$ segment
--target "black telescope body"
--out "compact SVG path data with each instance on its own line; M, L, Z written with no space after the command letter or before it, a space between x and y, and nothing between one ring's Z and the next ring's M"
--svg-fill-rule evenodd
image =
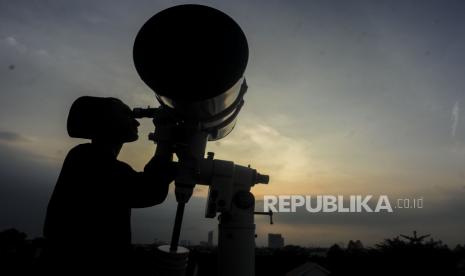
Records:
M220 11L206 6L189 4L171 7L156 14L147 21L136 36L133 52L135 67L142 80L154 91L159 102L184 118L199 121L209 133L209 140L214 140L222 138L230 132L234 126L236 117L243 102L242 97L246 89L245 80L243 76L248 60L248 46L246 38L240 27L232 18Z

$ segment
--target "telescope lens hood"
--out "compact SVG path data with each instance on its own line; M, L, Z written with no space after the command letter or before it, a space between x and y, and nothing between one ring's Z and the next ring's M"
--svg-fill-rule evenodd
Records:
M145 23L136 36L133 51L133 55L135 67L142 80L158 95L173 102L180 102L184 104L213 98L222 94L235 85L243 75L248 61L248 45L245 35L237 23L230 17L224 13L213 8L201 5L188 4L175 6L164 10L156 14Z

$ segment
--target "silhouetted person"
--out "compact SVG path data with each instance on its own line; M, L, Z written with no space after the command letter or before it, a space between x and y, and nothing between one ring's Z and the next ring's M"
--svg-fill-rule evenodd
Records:
M135 141L138 137L137 130L139 123L135 120L129 107L116 98L102 98L85 96L78 99L73 103L68 118L67 126L69 135L74 137L91 139L91 143L81 144L71 149L66 158L48 206L44 228L44 236L49 240L49 263L55 272L65 275L76 273L95 274L95 272L116 272L120 275L127 265L128 255L131 244L131 228L130 224L131 208L149 207L163 202L167 196L169 183L174 179L175 169L172 160L172 151L160 148L145 167L143 172L136 172L127 164L116 159L123 143Z

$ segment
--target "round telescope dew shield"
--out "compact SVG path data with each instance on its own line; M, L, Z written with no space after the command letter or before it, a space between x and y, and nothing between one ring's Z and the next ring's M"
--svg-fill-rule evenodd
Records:
M245 81L243 76L248 60L248 46L246 37L237 23L231 17L220 11L207 6L187 4L175 6L164 10L156 14L145 23L137 34L134 44L133 53L135 67L142 80L154 91L160 104L170 108L182 117L198 121L209 131L209 140L217 140L227 135L234 127L237 114L243 102L242 97L245 91L242 85Z

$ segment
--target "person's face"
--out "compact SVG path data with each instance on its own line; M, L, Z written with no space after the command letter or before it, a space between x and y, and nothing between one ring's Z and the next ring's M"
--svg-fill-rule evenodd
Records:
M122 104L115 104L112 110L111 118L112 118L111 124L111 128L115 139L120 139L120 142L132 142L138 140L138 127L140 124L134 117L131 109L125 104L121 103Z

